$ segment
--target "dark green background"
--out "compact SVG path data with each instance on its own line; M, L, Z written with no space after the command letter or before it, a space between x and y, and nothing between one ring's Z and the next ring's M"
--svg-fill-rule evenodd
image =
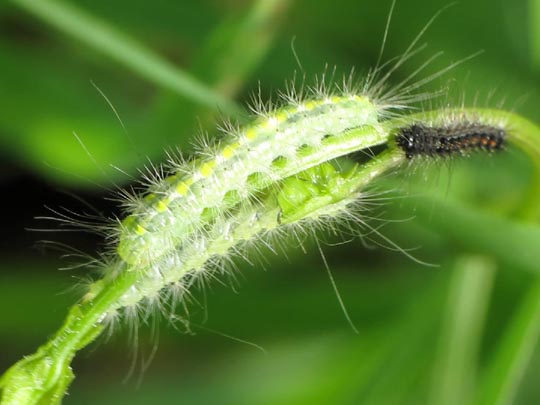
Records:
M235 279L213 284L194 294L195 302L189 306L192 333L183 333L185 326L180 320L175 328L162 319L141 324L136 348L126 326L79 355L74 364L76 379L65 402L76 404L154 403L159 404L401 404L452 403L453 395L473 396L501 347L500 343L530 287L538 277L535 247L540 248L539 226L521 232L523 204L534 170L522 153L511 148L505 154L407 167L402 175L387 176L373 191L379 202L366 216L380 217L368 223L376 227L391 219L382 229L382 234L424 261L441 265L435 268L421 265L390 249L383 238L371 235L338 245L349 237L324 236L324 251L346 306L359 333L355 334L345 320L315 244L306 241L307 255L291 240L284 255L265 252L254 268L239 261ZM129 68L9 2L0 3L0 143L3 216L0 273L0 371L34 349L54 331L92 273L88 268L56 271L80 261L77 257L58 258L76 249L91 256L101 249L103 239L83 232L32 232L24 228L58 229L56 222L33 219L37 216L55 216L47 208L107 216L120 215L113 188L131 185L145 164L163 161L165 148L178 147L189 153L190 144L201 128L216 137L220 113L138 75ZM121 1L89 0L72 3L234 99L245 105L259 86L265 100L294 76L311 84L315 75L335 68L338 76L354 68L359 79L377 62L390 1L278 1L267 22L247 24L251 1ZM534 0L462 1L442 13L419 41L427 47L390 77L389 86L400 82L437 51L445 52L418 77L425 77L479 51L485 51L427 84L427 92L449 85L450 94L422 104L426 108L458 103L515 110L537 123L540 119L540 52ZM400 55L446 1L402 0L396 5L383 60ZM448 394L440 388L453 336L449 323L471 332L467 341L473 349L460 364L470 373L462 392ZM518 391L516 404L540 403L540 352L534 354ZM470 307L486 306L472 326L467 317L449 322L461 296L479 300ZM470 271L480 275L481 287L471 293L458 283ZM92 82L105 93L125 123L126 132ZM159 345L154 360L141 372L141 358L148 357L156 341ZM43 239L72 247L48 248L36 243ZM133 356L137 352L136 367L128 379ZM476 221L469 221L461 210L466 208ZM263 346L264 352L237 339ZM473 266L461 265L473 256ZM76 132L86 148L81 146L72 132ZM292 43L302 66L296 63Z

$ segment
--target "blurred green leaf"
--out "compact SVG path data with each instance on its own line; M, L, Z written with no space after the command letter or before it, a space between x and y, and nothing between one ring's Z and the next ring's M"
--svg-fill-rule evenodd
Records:
M476 382L478 355L489 301L495 272L494 262L481 256L467 256L457 259L449 287L448 297L439 344L439 352L435 359L435 366L433 372L433 386L429 403L438 404L465 404L470 403Z
M534 350L540 341L540 283L537 278L531 284L521 304L516 310L514 318L504 334L501 342L486 371L480 386L477 398L475 404L492 404L501 405L513 403L518 388L525 373Z
M241 109L233 103L211 89L184 71L176 67L150 50L115 29L104 22L71 4L57 0L42 1L12 0L12 2L41 18L70 36L76 38L109 57L118 61L152 82L176 92L180 95L211 108L220 108L229 113L235 115L241 113Z

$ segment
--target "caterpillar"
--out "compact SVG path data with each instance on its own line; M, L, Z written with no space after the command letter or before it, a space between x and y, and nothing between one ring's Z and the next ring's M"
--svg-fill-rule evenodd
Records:
M481 150L490 152L501 150L504 146L507 135L506 131L503 127L493 126L476 122L459 122L443 126L431 126L421 123L416 123L399 129L395 141L399 148L403 150L409 160L419 156L429 157L448 156L458 154L465 154L470 151Z
M321 148L333 148L330 158L337 157L360 148L370 147L385 142L381 130L377 127L382 108L367 96L344 93L292 104L262 117L246 128L233 130L229 139L214 147L214 152L206 152L207 156L187 165L172 163L173 174L153 185L142 199L134 198L132 213L122 222L119 232L119 244L117 252L124 261L135 266L152 264L181 245L192 232L200 228L202 223L211 219L212 211L231 207L269 185L315 165L321 162ZM347 129L370 129L371 137L347 137Z
M179 292L178 284L188 274L204 274L218 266L219 259L227 257L238 244L277 230L286 224L337 215L358 197L351 185L344 193L343 189L353 172L342 171L324 162L329 160L384 143L389 138L382 125L390 104L375 100L373 96L345 91L340 93L291 103L259 118L246 127L233 130L227 139L211 148L206 148L206 156L187 163L171 162L173 174L158 180L141 198L134 197L129 203L134 207L118 228L118 245L116 251L121 266L143 274L109 311L112 316L121 308L137 307L144 302L159 302L163 296L172 296L164 288ZM314 207L320 194L324 203L318 210ZM402 156L392 155L391 164L396 164ZM298 212L305 202L310 202L306 211ZM336 199L336 205L331 204L331 199ZM95 296L93 291L87 298Z

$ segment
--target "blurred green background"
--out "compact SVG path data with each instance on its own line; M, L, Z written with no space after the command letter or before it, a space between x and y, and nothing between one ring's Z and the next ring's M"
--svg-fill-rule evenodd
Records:
M344 239L324 234L324 252L358 334L347 324L315 245L307 241L307 255L295 245L279 256L267 251L254 267L239 261L235 278L194 293L196 301L189 305L190 334L182 322L151 321L140 326L137 348L125 328L80 354L73 365L77 377L64 403L77 404L385 404L540 403L538 334L540 329L540 232L537 201L532 197L534 168L523 153L511 148L501 155L412 167L403 176L387 176L373 192L384 192L367 214L386 237L424 261L441 265L433 268L412 261L373 234L341 244ZM15 0L0 3L0 143L3 216L0 273L0 372L39 345L59 326L69 306L77 300L92 271L87 268L56 271L79 261L72 253L95 254L104 243L100 237L83 232L62 232L57 223L33 218L53 215L47 208L101 216L120 215L113 189L133 184L146 164L163 161L165 149L177 146L188 153L195 135L203 130L217 137L216 124L224 117L245 120L237 105L244 106L256 90L267 100L293 77L311 83L315 75L336 70L338 77L354 68L359 78L376 63L391 2L347 0L322 1L254 0L119 1L91 0L68 2ZM477 52L483 52L426 85L426 92L449 86L451 94L428 102L424 107L457 103L513 109L535 122L540 122L540 6L538 0L474 0L459 3L443 12L419 41L427 47L390 77L389 86L400 82L436 52L444 51L419 77L425 77ZM396 5L383 60L402 54L431 17L449 3L444 0L402 0ZM58 229L43 234L26 229ZM122 126L101 91L122 119ZM153 361L146 363L158 343Z

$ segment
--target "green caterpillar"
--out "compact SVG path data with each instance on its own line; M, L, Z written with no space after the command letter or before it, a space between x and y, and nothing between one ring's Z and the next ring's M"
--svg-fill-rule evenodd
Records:
M217 258L224 258L240 243L277 229L282 225L312 217L330 217L338 214L333 205L334 196L343 194L342 186L351 173L343 173L325 162L350 153L384 143L388 138L388 132L383 128L384 118L391 107L366 94L355 94L349 91L292 102L255 120L251 125L235 130L221 143L207 150L212 151L190 163L172 164L173 174L152 185L142 197L135 199L133 211L123 220L118 231L117 264L123 271L140 272L137 282L119 299L109 313L115 316L121 308L137 307L146 302L158 302L162 296L172 296L163 288L170 287L172 292L183 290L177 286L187 274L197 274L213 268ZM336 202L343 210L357 196L350 186L346 195ZM100 291L102 282L86 297L91 298ZM325 202L316 213L312 212L320 200ZM304 212L298 212L305 202Z
M384 107L378 105L368 97L351 94L331 95L320 99L310 100L289 105L258 119L251 125L236 131L207 157L202 158L192 164L175 165L173 175L151 187L145 197L137 201L137 207L122 223L119 236L118 253L123 260L134 266L153 264L182 245L192 232L199 230L214 212L218 213L253 195L259 190L329 159L357 150L383 143L386 139L380 127L379 118ZM366 129L372 136L348 137L346 132L351 129ZM321 157L321 149L325 149L325 156Z

